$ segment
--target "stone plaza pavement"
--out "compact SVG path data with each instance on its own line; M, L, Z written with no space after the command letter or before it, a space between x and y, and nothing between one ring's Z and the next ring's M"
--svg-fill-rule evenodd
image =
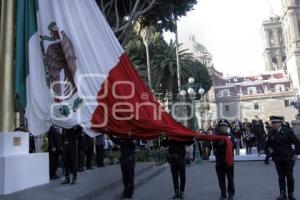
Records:
M120 199L123 188L121 178L121 174L119 166L106 166L108 167L95 169L90 171L86 171L79 174L79 183L73 186L69 185L60 185L61 180L56 180L44 185L3 196L0 195L0 200L78 200L111 200ZM278 190L277 177L273 161L270 165L266 165L261 161L248 161L244 162L235 162L235 172L236 200L273 200L278 194ZM164 200L169 199L173 194L173 189L170 170L168 164L160 166L156 166L152 163L138 163L136 167L135 190L134 199L139 200ZM219 191L217 179L215 172L215 163L207 161L197 164L193 164L187 167L186 200L218 200L219 195ZM296 180L295 187L296 191L294 195L300 199L300 162L299 159L294 171Z
M235 183L236 191L235 200L274 200L278 195L278 185L276 172L274 163L272 161L270 165L266 165L261 161L248 161L244 162L235 162ZM196 165L187 166L187 181L185 195L185 200L218 200L220 195L218 185L217 177L215 171L215 163L206 161ZM146 200L155 199L162 199L160 200L169 199L173 194L173 189L170 170L169 167L163 173L136 190L134 199ZM294 170L295 180L295 196L300 200L300 161L298 160Z

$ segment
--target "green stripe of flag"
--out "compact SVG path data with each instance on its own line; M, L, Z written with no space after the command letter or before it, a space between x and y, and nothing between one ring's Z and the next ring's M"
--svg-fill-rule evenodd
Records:
M27 107L26 106L26 79L29 73L29 61L28 50L29 40L37 31L37 20L36 16L37 10L37 0L17 0L16 3L17 7L16 12L17 10L16 17L16 35L15 58L15 89L17 101L17 105L23 108Z

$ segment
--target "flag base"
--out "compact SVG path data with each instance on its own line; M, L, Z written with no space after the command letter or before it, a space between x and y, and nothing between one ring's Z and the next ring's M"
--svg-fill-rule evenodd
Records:
M48 153L37 153L29 154L29 137L28 133L20 132L0 132L0 195L8 194L29 188L48 183L49 181L49 158Z

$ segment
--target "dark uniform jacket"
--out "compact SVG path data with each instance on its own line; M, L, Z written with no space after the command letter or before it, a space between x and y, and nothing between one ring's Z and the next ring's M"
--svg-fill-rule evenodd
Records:
M121 157L121 159L126 159L130 157L135 154L135 147L136 147L134 142L133 139L129 138L118 138L111 136L110 137L110 138L115 144L120 145Z
M266 143L266 147L265 148L266 152L270 153L274 161L275 160L283 160L292 158L293 154L300 155L300 144L299 140L295 135L292 129L281 127L280 131L272 130L271 129L268 139ZM292 147L292 144L294 144L295 148L293 151Z
M62 148L62 139L61 135L57 129L53 126L52 125L47 133L48 141L48 146L49 152L52 148L56 148L56 150L61 150Z
M193 140L185 142L181 142L173 140L169 140L167 139L163 141L162 144L165 147L169 147L168 152L170 155L174 154L178 155L182 157L185 157L186 151L185 147L186 145L190 145L193 144Z
M63 129L62 136L64 144L75 143L79 142L78 141L78 138L81 133L82 133L82 129L81 126L76 126L70 129Z
M216 164L224 164L226 163L225 159L226 149L226 145L224 141L215 141L217 142L213 142L214 152L214 154L216 158ZM232 151L233 151L235 147L235 143L234 138L232 134L227 134L223 136L226 136L230 137L231 141L233 145L233 147Z

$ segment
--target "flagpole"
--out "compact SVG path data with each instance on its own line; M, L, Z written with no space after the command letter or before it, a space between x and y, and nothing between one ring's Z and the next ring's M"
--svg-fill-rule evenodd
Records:
M1 17L0 40L0 131L4 132L5 131L11 131L14 127L14 108L13 87L13 65L14 67L13 59L13 55L14 45L13 41L14 21L14 16L15 0L1 0Z

